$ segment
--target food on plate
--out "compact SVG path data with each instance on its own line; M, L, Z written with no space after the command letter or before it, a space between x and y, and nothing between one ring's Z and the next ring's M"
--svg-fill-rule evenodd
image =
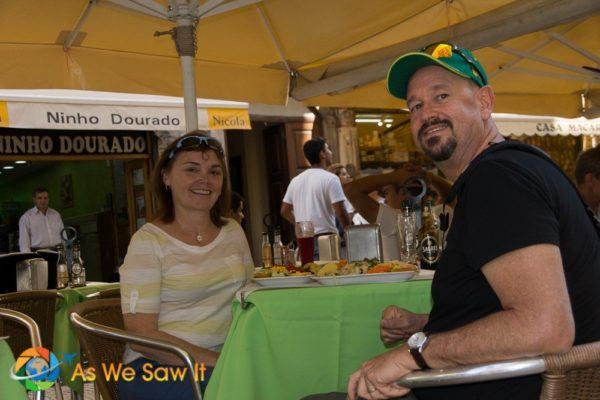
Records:
M303 265L302 269L305 271L308 271L316 275L319 270L320 270L322 266L316 263L312 262L311 262Z
M375 259L364 259L366 260L349 263L345 259L338 262L327 263L319 269L317 269L315 275L320 277L324 276L345 275L355 275L377 273L402 272L417 271L418 269L416 265L406 263L396 260L380 263Z
M393 266L392 263L388 262L389 263L382 263L378 264L373 267L368 269L367 272L369 274L374 273L378 273L391 272Z
M255 269L254 274L254 279L269 278L276 277L299 276L306 276L312 273L303 271L301 269L291 266L275 265L268 268L259 268Z
M340 267L340 263L331 262L333 263L328 263L323 266L317 273L317 276L329 276L336 275L336 273Z
M418 267L416 265L396 260L390 262L393 264L391 272L393 272L418 271Z

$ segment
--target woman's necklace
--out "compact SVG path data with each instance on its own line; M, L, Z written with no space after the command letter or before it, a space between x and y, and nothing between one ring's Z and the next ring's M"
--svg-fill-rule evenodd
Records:
M190 231L184 228L182 224L181 226L181 223L177 221L177 223L182 230L183 231L186 233L190 234L194 234L196 235L195 238L197 242L201 243L203 239L203 237L200 231Z

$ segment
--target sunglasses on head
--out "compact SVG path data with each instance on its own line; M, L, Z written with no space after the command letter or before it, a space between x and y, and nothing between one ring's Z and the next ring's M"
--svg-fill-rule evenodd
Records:
M204 150L209 149L214 150L217 154L221 155L225 154L222 147L218 140L205 136L186 136L179 139L174 147L169 154L167 158L168 160L172 160L177 153L182 150L193 150L197 149Z
M472 68L476 72L484 86L489 84L485 75L477 65L473 59L465 54L458 46L452 43L444 42L438 42L429 45L421 49L420 51L429 55L433 55L433 54L440 45L446 45L451 47L453 53L457 54L467 62ZM447 56L451 58L451 55Z

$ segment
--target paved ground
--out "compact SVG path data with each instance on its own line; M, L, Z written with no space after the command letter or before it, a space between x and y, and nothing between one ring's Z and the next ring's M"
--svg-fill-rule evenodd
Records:
M95 400L94 393L94 387L92 383L85 383L84 386L84 394L83 399L80 395L79 400ZM45 392L45 400L56 400L56 393L54 387ZM63 386L62 390L63 394L63 400L72 400L71 394L71 390L67 387ZM33 393L29 392L29 398L33 400Z

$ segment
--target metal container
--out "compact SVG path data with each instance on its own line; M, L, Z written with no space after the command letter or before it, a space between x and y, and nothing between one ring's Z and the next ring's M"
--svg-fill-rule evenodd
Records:
M17 291L36 290L46 290L48 287L48 265L47 261L41 258L33 258L20 261L16 265L17 287Z
M346 246L349 262L357 261L361 261L365 259L376 259L383 263L383 254L381 234L379 224L368 224L366 225L357 225L349 226L346 230Z
M326 235L322 235L318 237L318 242L319 260L340 260L340 237L336 234L328 234Z

